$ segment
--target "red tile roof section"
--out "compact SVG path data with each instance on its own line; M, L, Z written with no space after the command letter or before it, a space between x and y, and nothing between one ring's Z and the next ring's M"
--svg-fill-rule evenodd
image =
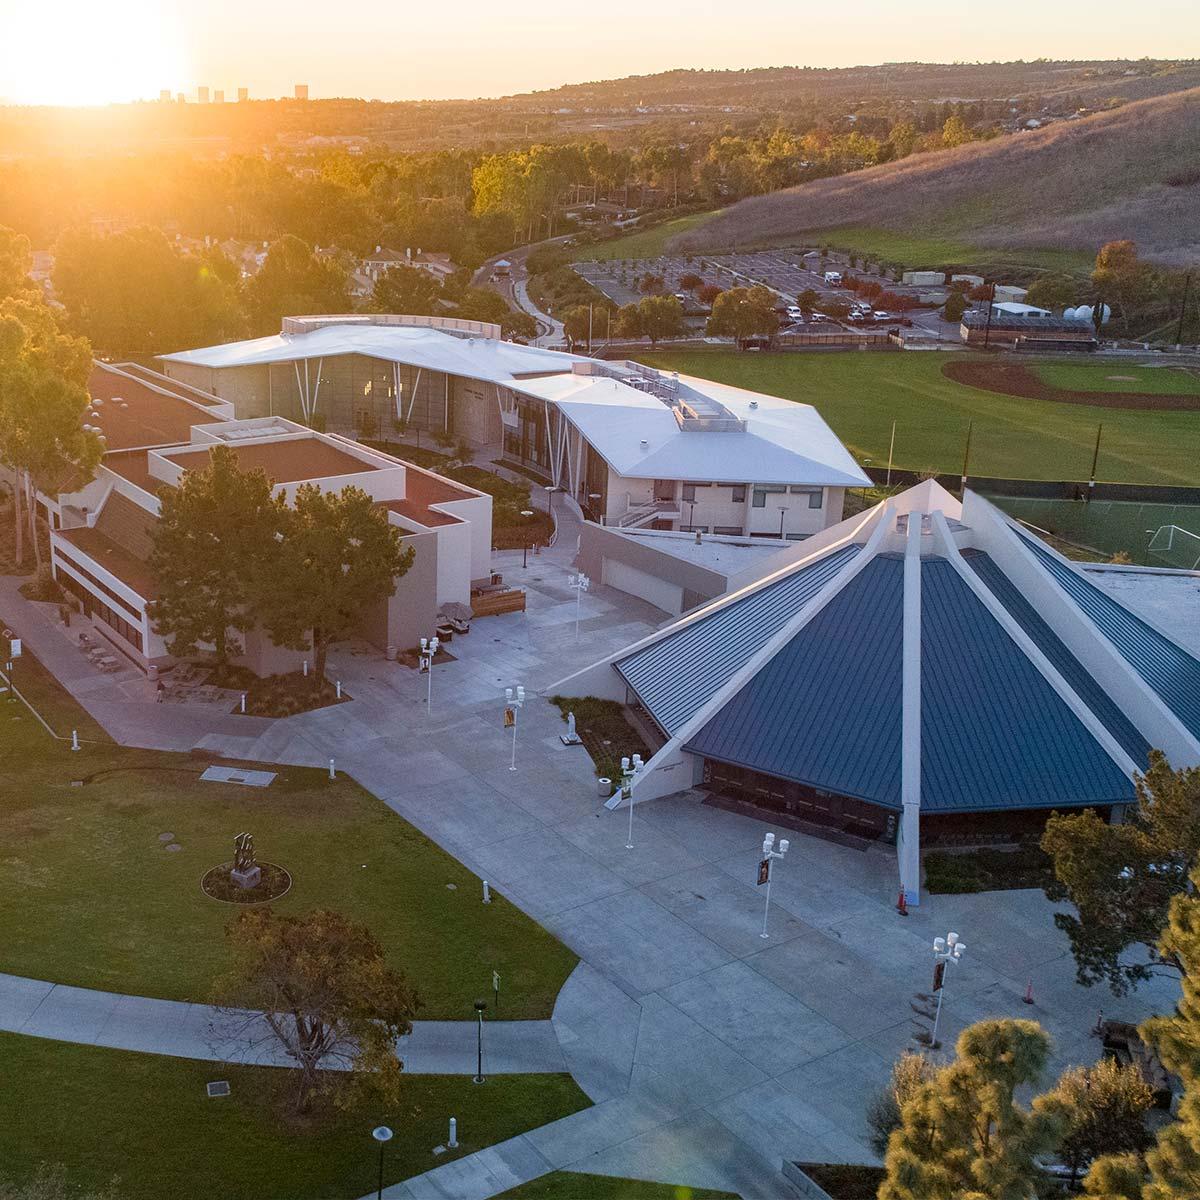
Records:
M262 468L275 483L284 484L362 473L380 469L379 463L358 458L316 437L251 444L225 443L235 454L242 469L247 470ZM206 463L211 447L169 453L170 459L186 470L202 468Z
M100 428L106 439L106 450L117 451L137 447L173 445L189 441L192 426L213 423L224 419L178 396L165 394L146 384L118 373L99 363L95 363L88 380L89 397L103 402L92 410L96 416L85 416L84 422ZM115 402L120 397L124 405Z

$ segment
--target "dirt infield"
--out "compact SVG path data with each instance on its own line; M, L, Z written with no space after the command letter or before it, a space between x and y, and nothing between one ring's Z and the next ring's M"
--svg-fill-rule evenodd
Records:
M1044 383L1030 368L1018 363L973 360L947 362L942 369L943 375L959 384L995 393L1062 403L1136 410L1200 410L1200 395L1142 393L1138 392L1086 392L1058 388Z

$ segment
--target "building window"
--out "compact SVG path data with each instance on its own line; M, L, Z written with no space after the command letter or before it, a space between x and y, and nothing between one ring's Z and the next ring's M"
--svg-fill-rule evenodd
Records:
M731 502L736 503L744 503L746 496L746 485L732 486Z
M796 542L806 540L811 534L786 534L786 540L790 542Z
M823 489L818 487L802 486L793 486L789 489L792 495L808 495L808 507L811 509L820 509L823 504Z
M709 533L709 526L705 525L682 525L678 528L681 532L706 534Z
M684 502L694 502L696 498L696 484L692 483L686 483L682 485L681 497Z
M756 508L764 508L766 505L766 499L768 495L772 495L785 494L787 490L784 486L759 486L754 489L752 502L752 506Z
M716 535L729 536L741 536L743 529L739 526L714 526L714 532Z

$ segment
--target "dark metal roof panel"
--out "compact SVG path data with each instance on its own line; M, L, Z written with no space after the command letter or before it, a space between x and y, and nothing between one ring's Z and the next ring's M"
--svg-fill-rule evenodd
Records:
M734 602L684 625L680 629L613 664L661 728L671 735L684 725L710 698L858 553L861 547L852 544L836 550Z
M990 613L948 559L932 557L922 562L921 647L922 812L941 812L1060 807L1129 802L1135 798L1133 785L1067 704Z
M817 613L686 745L693 752L836 793L894 807L900 806L903 576L903 558L885 554L875 558Z
M1037 646L1068 684L1130 756L1141 770L1147 768L1150 745L1111 697L1067 647L987 553L976 551L964 552L964 559L1010 615Z
M1175 715L1193 736L1200 737L1200 662L1084 577L1022 532L1021 538L1034 552L1062 589Z

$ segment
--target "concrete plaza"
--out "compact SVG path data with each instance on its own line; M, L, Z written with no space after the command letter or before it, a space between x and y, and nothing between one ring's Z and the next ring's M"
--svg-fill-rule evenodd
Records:
M948 977L942 1028L947 1054L964 1025L993 1014L1038 1019L1054 1039L1053 1077L1065 1064L1095 1060L1100 1044L1089 1034L1098 1014L1135 1021L1174 1005L1177 983L1161 978L1126 1000L1076 986L1070 952L1040 891L929 897L905 918L894 910L897 874L893 851L880 846L863 851L796 834L772 886L769 938L760 937L764 897L754 878L766 823L706 805L692 793L636 806L632 850L626 850L627 814L602 808L586 751L560 745L561 718L537 690L655 628L664 614L600 585L583 597L579 637L575 636L575 593L567 586L574 536L566 523L557 547L521 566L519 555L496 555L507 580L528 587L528 612L481 620L448 647L457 658L434 671L432 713L425 710L426 679L361 647L339 647L330 664L354 701L279 722L163 708L140 676L100 676L76 652L48 610L27 604L3 581L4 609L34 650L120 741L168 749L202 747L248 760L323 765L330 759L563 940L583 959L559 997L552 1025L567 1067L595 1102L594 1107L387 1190L389 1197L480 1199L547 1171L562 1168L728 1189L749 1197L781 1195L780 1159L870 1161L864 1107L926 1019L916 1011L930 982L932 937L957 929L969 949ZM518 718L517 771L509 770L511 740L502 723L504 687L523 683L529 696Z

